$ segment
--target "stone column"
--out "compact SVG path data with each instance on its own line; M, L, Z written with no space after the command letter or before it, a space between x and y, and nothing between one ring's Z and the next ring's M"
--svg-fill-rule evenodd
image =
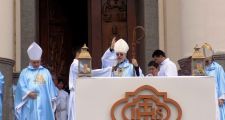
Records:
M224 47L225 41L225 34L224 30L225 26L225 6L224 8L225 1L223 0L181 0L181 8L180 6L181 12L181 37L182 53L183 57L184 57L192 55L193 49L196 44L200 44L201 45L205 42L207 42L212 45L215 51L225 51Z
M14 61L10 59L2 58L0 58L0 70L4 76L5 80L3 96L3 106L2 104L3 110L3 120L12 120L14 119L14 115L13 110L14 110L13 97L12 90L13 76L12 78L13 74L13 69Z
M0 37L0 49L1 47L0 54L0 70L4 76L5 78L4 90L3 95L3 120L13 120L13 107L12 88L12 78L14 61L12 60L14 57L14 13L14 1L12 0L0 0L0 18L1 16L0 24L1 28Z
M166 56L170 58L173 62L177 63L177 60L181 58L181 53L180 51L182 50L180 40L181 42L180 33L181 35L180 15L181 17L180 10L180 2L184 0L159 0L161 4L161 12L160 10L161 16L160 21L164 23L161 23L162 26L160 27L163 32L159 35L164 36L164 37L160 39L161 44L163 43L164 45L164 49L162 44L161 46L166 53ZM164 42L163 40L164 38Z
M144 65L143 69L146 73L147 71L147 66L149 61L152 60L152 52L153 54L154 50L159 49L159 13L158 0L144 0L143 2L143 6L144 20L145 36L145 41L140 45L144 47L141 49L145 49L140 54L141 56L145 56L144 61L141 62L145 64Z
M0 49L1 47L0 53L0 57L9 58L9 59L13 59L13 41L14 29L13 31L14 25L14 21L13 13L14 11L13 0L0 0L0 17L1 17L0 24L1 28L0 37Z
M20 9L21 7L21 69L29 65L29 59L27 53L27 49L32 42L34 41L39 42L37 41L38 33L38 0L21 0Z

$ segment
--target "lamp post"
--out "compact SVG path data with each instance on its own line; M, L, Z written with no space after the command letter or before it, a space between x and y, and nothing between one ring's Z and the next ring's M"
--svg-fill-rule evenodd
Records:
M205 66L205 58L204 54L200 51L201 48L196 45L194 49L194 51L192 57L192 65L191 63L192 67L191 65L192 71L192 75L195 76L204 76L205 74L204 70Z
M91 77L91 71L92 67L91 60L92 59L89 52L88 51L88 47L86 45L85 43L81 49L81 52L78 57L78 62L79 60L78 65L78 77Z

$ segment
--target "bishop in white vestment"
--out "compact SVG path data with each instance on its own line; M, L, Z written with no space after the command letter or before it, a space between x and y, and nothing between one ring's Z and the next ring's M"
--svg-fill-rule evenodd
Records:
M132 59L132 65L126 57L127 53L129 49L129 47L125 40L121 39L120 39L116 42L115 43L115 38L113 38L112 43L110 49L107 50L102 57L102 67L104 68L108 67L112 67L112 77L128 77L139 76L143 76L142 71L138 65L137 61L136 59Z

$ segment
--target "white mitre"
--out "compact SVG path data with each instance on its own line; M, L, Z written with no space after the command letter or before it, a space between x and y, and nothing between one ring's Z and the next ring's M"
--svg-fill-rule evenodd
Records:
M119 52L123 53L127 53L127 52L129 49L129 47L126 41L122 39L120 39L115 43L114 48L114 49L116 53Z
M32 60L40 60L41 59L42 51L41 47L36 43L34 41L29 47L27 50L28 55L31 61Z
M214 55L214 52L210 44L206 43L204 43L203 47L202 45L203 51L203 53L206 58L211 57Z

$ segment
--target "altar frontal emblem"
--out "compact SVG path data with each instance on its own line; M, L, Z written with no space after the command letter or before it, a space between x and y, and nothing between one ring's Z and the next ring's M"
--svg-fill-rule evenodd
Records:
M167 93L165 92L160 92L153 87L148 85L145 85L140 87L133 92L126 92L125 97L121 99L114 103L111 109L111 120L181 120L182 118L182 110L179 104L175 101L169 98L167 98Z
M37 84L45 84L46 81L45 80L43 76L44 75L38 74L34 82Z

